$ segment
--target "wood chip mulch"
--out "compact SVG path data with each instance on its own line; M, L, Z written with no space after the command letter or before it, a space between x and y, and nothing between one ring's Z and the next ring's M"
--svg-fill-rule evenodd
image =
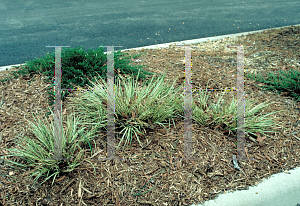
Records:
M271 138L266 138L262 141L255 142L246 137L246 155L250 160L237 160L242 171L235 169L232 158L236 153L236 133L226 133L215 125L208 127L202 126L193 121L193 160L183 160L184 154L184 119L175 120L175 126L171 124L169 133L163 128L147 129L146 138L141 137L145 144L151 141L145 148L141 148L136 140L130 147L124 151L116 150L116 156L124 158L124 161L99 161L99 158L106 158L106 152L105 143L106 131L98 131L99 137L95 141L93 157L88 150L84 155L89 161L83 161L81 165L73 171L59 176L51 188L52 179L41 185L32 186L33 178L29 178L29 170L14 170L10 168L0 159L0 205L150 205L172 205L170 206L197 204L215 198L220 194L236 190L244 190L251 186L255 185L274 174L295 168L300 165L300 104L284 93L278 94L274 91L264 91L256 86L260 84L251 79L245 77L245 100L255 100L255 105L268 101L277 103L263 110L262 115L281 110L287 110L270 116L281 126L274 129L277 133L270 133ZM269 72L276 72L293 69L300 71L300 27L293 26L235 38L201 43L199 48L192 48L192 82L193 88L205 88L208 83L208 88L230 88L235 87L237 62L236 49L226 47L230 45L237 45L254 46L245 49L245 73L259 73L266 77ZM1 148L14 148L16 134L28 136L33 136L26 119L32 120L31 111L43 118L48 109L48 95L45 90L50 84L44 82L45 77L41 74L31 74L0 84L0 155L4 155L7 151ZM144 52L142 56L132 59L132 65L146 65L146 70L163 74L168 67L166 79L173 80L179 76L177 85L184 81L184 48L172 47L154 50L129 51L128 54ZM71 113L72 109L68 104L72 97L77 98L80 92L72 92L63 103L64 119ZM224 92L214 90L211 94L211 101L216 103L216 99ZM5 71L0 73L0 79L4 79L9 74ZM226 98L231 99L235 92L226 92Z

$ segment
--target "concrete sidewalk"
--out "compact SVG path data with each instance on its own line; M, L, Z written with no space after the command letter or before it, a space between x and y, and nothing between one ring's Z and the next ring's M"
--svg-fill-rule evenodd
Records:
M207 201L203 204L197 206L256 206L296 206L298 203L300 206L300 168L298 168L273 175L267 179L263 179L261 183L256 186L252 186L247 190L236 191L225 194L219 195L215 200L211 200ZM195 206L194 204L190 206Z

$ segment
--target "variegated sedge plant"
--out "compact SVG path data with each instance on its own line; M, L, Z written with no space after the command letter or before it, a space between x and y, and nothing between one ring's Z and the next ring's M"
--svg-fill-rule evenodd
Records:
M179 117L183 118L184 110L184 94L179 92L184 85L182 84L175 90L174 85L178 78L175 79L172 85L164 84L164 78L167 71L153 83L152 78L149 85L143 85L139 88L136 81L132 81L133 77L123 81L123 88L122 90L120 78L115 87L115 104L116 128L120 129L121 138L117 147L118 149L125 139L124 147L130 142L131 145L133 135L138 141L141 147L142 145L139 136L144 136L145 128L153 128L157 125L166 128L166 121L170 127L170 120L174 122L174 118ZM224 103L223 97L224 93L215 104L208 101L209 96L207 92L199 91L199 97L192 102L192 119L202 125L209 126L221 124L226 124L228 131L236 131L237 101L233 96L231 103ZM100 76L102 83L97 80L96 83L92 83L95 89L85 93L78 99L72 99L70 104L73 105L79 114L84 114L86 124L95 125L99 124L98 128L102 128L107 122L106 110L107 108L107 86L104 80ZM272 103L265 102L251 108L253 101L246 101L245 122L245 133L252 141L257 141L248 135L258 132L270 137L265 133L277 131L267 131L270 127L280 125L273 122L268 116L285 110L273 112L265 115L257 114ZM198 101L200 104L196 106L195 101Z
M101 77L103 84L97 80L92 90L88 91L82 93L79 98L70 98L70 106L75 106L75 110L78 111L76 120L74 114L74 121L68 119L67 128L65 133L63 129L63 157L70 159L66 168L60 168L59 161L52 159L54 152L54 139L55 135L53 123L51 122L52 129L48 129L44 123L31 124L33 132L36 138L32 138L20 136L18 145L23 149L12 148L7 150L11 153L3 157L19 157L26 160L27 164L22 164L6 159L5 160L14 165L27 168L33 167L32 176L36 176L35 182L42 176L47 176L43 183L54 175L52 185L58 173L71 171L83 161L83 155L84 151L80 145L85 142L90 143L96 135L94 135L97 130L105 128L107 121L107 117L106 113L107 107L107 86ZM130 141L131 145L133 134L142 146L139 136L143 135L146 128L154 128L155 125L161 126L167 129L164 125L171 120L179 116L183 118L184 110L184 98L183 94L179 92L184 85L180 85L177 89L173 88L177 78L174 81L172 85L163 84L166 73L153 82L153 76L149 85L140 87L130 78L124 80L122 90L120 78L115 86L115 108L116 124L122 136L117 147L118 149L125 138L124 148ZM225 124L231 132L237 129L235 121L237 112L237 102L233 96L231 104L224 104L223 94L218 100L216 105L209 101L208 91L204 92L199 89L199 97L192 102L192 119L201 125L208 126L218 124ZM262 103L251 108L253 101L246 101L245 122L245 134L248 136L257 132L264 134L267 132L276 132L274 131L265 131L270 127L277 125L267 116L281 111L274 112L264 115L256 115L262 110L271 104ZM86 126L77 131L78 124ZM90 132L86 134L82 133L87 127ZM91 152L92 153L91 145L89 144ZM76 150L80 151L75 155ZM195 104L196 100L199 104Z
M56 134L52 120L51 119L50 129L45 122L38 119L38 122L32 113L36 123L26 119L30 125L29 129L33 132L34 136L25 136L18 134L17 139L17 147L11 148L2 148L9 152L9 154L1 157L8 163L8 166L28 169L31 168L34 170L30 170L31 176L35 176L33 186L40 177L46 177L41 184L42 184L53 176L52 186L56 177L56 176L63 172L70 172L80 164L83 160L84 149L82 148L83 144L88 144L88 145L92 155L92 150L91 141L94 139L96 130L91 130L87 133L84 133L85 128L84 127L78 130L79 121L75 117L75 113L72 120L69 115L67 121L67 127L66 131L62 126L62 154L64 161L55 159L55 149L54 151ZM9 157L18 157L26 161L24 164L10 160ZM48 108L51 112L53 116L53 111Z

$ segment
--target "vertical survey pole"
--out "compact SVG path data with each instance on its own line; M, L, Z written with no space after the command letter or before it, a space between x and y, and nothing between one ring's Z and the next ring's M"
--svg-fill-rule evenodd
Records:
M191 46L187 45L175 45L178 46L184 46L185 48L185 69L184 76L185 74L184 101L184 159L187 160L192 160L192 135L193 137L192 130L192 89L191 78L192 74L191 67L192 69L191 52Z
M115 121L114 116L115 110L115 106L114 85L114 49L112 46L108 46L107 49L107 98L107 127L107 157L109 158L113 158L115 151L115 135L114 130L115 132Z
M238 46L237 49L237 159L241 159L240 158L244 159L245 157L245 104L244 77L244 50L243 46Z
M184 138L184 155L187 160L191 158L192 154L192 103L192 95L191 74L191 65L192 67L191 58L191 47L189 46L185 46L185 81L184 110L184 131L185 129Z
M115 121L114 117L115 111L115 105L114 84L114 47L123 47L121 46L106 46L107 48L107 119L107 158L103 158L102 161L104 160L108 160L117 159L121 160L124 158L119 158L115 157Z
M185 89L184 96L184 159L187 160L192 160L192 138L193 134L192 133L192 87L191 80L192 72L191 70L192 66L191 53L191 46L187 45L175 45L178 46L184 46L185 48L185 73L184 71L185 79L185 86L184 91Z
M227 46L230 47L237 47L237 159L242 160L242 159L246 159L245 156L245 100L244 79L244 47L252 47L250 46L245 46L241 45L239 46Z
M63 159L62 154L62 135L63 137L62 130L62 112L61 91L61 79L62 75L61 66L62 68L61 61L61 47L71 47L69 46L45 46L48 47L55 47L55 79L54 83L55 89L55 96L54 117L54 159L58 160L62 160Z

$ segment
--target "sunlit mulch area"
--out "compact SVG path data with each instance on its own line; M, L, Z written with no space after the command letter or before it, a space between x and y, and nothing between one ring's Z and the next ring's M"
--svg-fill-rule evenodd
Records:
M116 149L116 155L125 159L121 161L99 161L99 158L106 158L106 131L98 131L98 137L93 144L93 154L86 148L85 156L88 161L83 161L81 165L72 172L60 175L51 187L52 180L32 186L34 179L29 177L29 171L10 169L0 158L0 205L173 205L187 205L199 203L214 198L219 194L235 190L247 189L249 186L258 184L263 178L267 178L274 174L300 166L300 138L299 131L300 115L300 105L287 95L263 90L255 86L257 82L245 77L245 86L246 100L254 100L256 105L268 101L276 103L263 110L264 115L275 111L286 110L269 116L281 126L275 129L277 133L270 133L271 138L258 135L252 137L259 140L255 142L246 137L246 154L250 161L237 161L242 171L234 168L232 156L236 154L236 133L230 133L224 129L222 125L214 125L210 127L204 127L193 121L193 160L189 161L181 160L184 156L184 120L179 118L171 124L169 132L160 127L147 130L145 137L140 137L145 145L142 149L136 140L124 151ZM300 71L300 51L299 46L300 40L299 27L289 27L285 29L275 30L232 39L225 39L221 41L201 43L201 47L192 49L192 81L193 88L205 88L208 83L208 88L231 88L236 86L236 49L227 47L227 45L252 45L253 47L245 49L245 73L259 73L265 76L270 72L294 69ZM50 85L42 81L46 78L39 74L31 74L0 85L0 142L1 148L10 148L16 146L14 141L16 134L22 134L33 137L33 133L29 129L29 124L24 118L31 119L31 112L43 117L48 110L47 95L45 89ZM177 85L182 84L184 79L184 48L172 47L158 50L131 51L127 54L146 52L141 56L131 60L137 65L145 65L145 70L157 72L162 74L169 67L166 78L172 80L179 76ZM74 91L63 103L63 112L64 118L74 110L68 105L72 98L80 98L81 92ZM222 91L213 91L211 95L210 103L216 103ZM225 96L228 101L233 98L234 92L227 92ZM0 72L0 78L4 78L7 72ZM0 155L6 154L6 150L0 148ZM197 97L196 91L192 96ZM14 160L20 162L24 160Z

